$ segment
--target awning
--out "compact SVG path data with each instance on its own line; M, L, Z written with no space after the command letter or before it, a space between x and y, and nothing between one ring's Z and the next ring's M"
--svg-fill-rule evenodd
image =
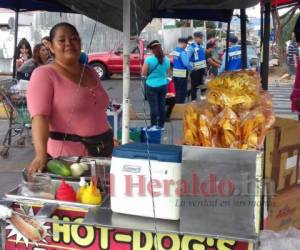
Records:
M155 17L164 18L177 18L211 20L227 22L231 19L233 9L238 9L247 8L255 5L260 1L258 0L196 0L191 0L189 1L183 0L131 0L131 33L134 35L139 34L144 27ZM83 0L56 0L77 12L85 15L106 25L119 30L123 30L122 10L123 6L121 0Z
M26 11L40 11L59 12L74 12L74 11L62 4L54 0L0 0L0 8L10 9L12 10L21 12Z

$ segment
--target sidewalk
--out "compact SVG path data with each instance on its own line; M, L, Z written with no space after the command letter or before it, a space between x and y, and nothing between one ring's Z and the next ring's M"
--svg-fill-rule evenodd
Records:
M8 158L3 159L5 158L0 157L0 175L2 175L1 171L2 172L13 171L21 170L28 166L28 165L31 161L33 159L34 151L33 147L31 143L31 138L27 138L25 147L13 147L9 149L9 153ZM4 137L8 129L8 121L6 120L0 120L0 140L1 144ZM1 183L0 190L1 191L2 182L0 182ZM17 135L16 139L20 138ZM1 145L1 149L2 151L2 147Z

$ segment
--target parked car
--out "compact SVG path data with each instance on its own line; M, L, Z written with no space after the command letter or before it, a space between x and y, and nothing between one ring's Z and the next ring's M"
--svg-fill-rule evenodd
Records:
M123 46L124 45L120 44L108 52L102 52L92 53L88 55L88 63L95 69L98 74L100 79L105 79L109 77L114 74L121 74L123 71ZM146 47L148 43L145 39L131 39L130 44L130 74L133 75L139 76L141 72L141 69L145 59L149 54ZM169 58L172 65L173 61L173 57L169 55Z
M107 52L102 52L92 53L88 55L88 60L89 64L95 69L101 79L109 78L113 74L121 74L123 71L123 46L124 45L120 44L113 49ZM142 39L137 40L133 38L130 42L130 71L131 75L140 75L142 65L143 65L146 49L146 41Z

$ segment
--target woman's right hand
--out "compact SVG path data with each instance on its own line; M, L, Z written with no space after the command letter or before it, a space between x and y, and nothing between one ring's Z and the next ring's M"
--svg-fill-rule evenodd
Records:
M42 172L46 165L47 161L47 157L45 156L46 157L40 156L36 156L30 164L28 168L28 170L30 174L37 172Z

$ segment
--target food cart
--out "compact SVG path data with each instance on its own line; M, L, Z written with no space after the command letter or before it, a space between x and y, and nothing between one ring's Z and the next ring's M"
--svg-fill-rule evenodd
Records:
M176 205L180 208L180 220L168 220L123 214L112 212L109 195L105 197L100 205L90 206L46 199L34 199L19 194L20 185L6 194L6 200L0 204L13 209L12 215L19 215L33 227L38 220L39 240L33 241L28 240L27 232L21 233L11 222L2 227L2 248L7 249L154 249L246 249L257 249L262 203L262 180L264 173L262 152L253 150L249 151L183 146L182 151L182 179L187 183L193 185L191 190L182 194ZM229 22L234 7L243 9L257 3L257 1L238 1L234 4L230 5L233 1L224 1L224 6L217 1L213 1L213 5L207 4L195 3L190 10L185 7L177 9L184 2L178 1L177 5L159 6L148 16L155 17L182 17L198 18L200 11L191 11L196 8L210 10L217 7L218 11L214 11L214 17L218 15ZM125 42L124 61L123 134L123 143L128 139L128 130L129 80L126 44ZM60 2L94 18L108 24L110 18L105 19L105 15L99 19L97 13L98 9L91 10L87 8L88 4L77 1L61 1ZM137 32L149 21L146 14L143 18L141 4L153 8L150 3L138 3L134 0L135 18L141 18L145 24L136 22L132 25ZM129 1L124 1L124 31L125 39L129 38L130 30L130 8ZM122 6L111 4L108 8L106 13L112 13L110 8L114 7L117 16ZM266 59L268 53L268 46L265 42L264 49ZM243 62L246 58L246 48L243 44ZM78 181L69 180L70 185L78 186ZM245 19L242 20L243 34L245 34ZM119 23L109 23L114 27L120 28ZM111 187L112 183L104 182L106 188ZM269 29L265 29L265 36L268 37ZM265 24L269 22L267 12ZM100 10L103 6L100 0L99 4ZM266 2L266 10L271 3ZM245 45L245 35L241 36ZM101 170L104 164L98 164ZM201 191L199 196L197 192L199 187ZM264 74L267 68L265 63ZM242 10L242 16L246 13ZM267 85L267 79L263 82ZM215 176L210 175L215 172Z
M30 225L39 225L39 234L40 240L34 242L25 237L30 235L30 227L24 226L18 227L11 219L2 230L4 236L3 249L141 249L255 249L259 229L262 159L262 154L257 151L245 151L184 146L182 150L182 179L187 183L193 183L188 190L176 200L176 206L180 208L180 220L157 219L148 217L136 216L112 212L109 197L103 195L103 202L97 206L47 199L28 197L20 194L21 184L6 194L6 200L0 204L12 207L16 211L16 215L25 214L24 219ZM67 181L74 187L78 186L78 181ZM55 186L61 180L52 180ZM112 183L111 177L110 188L119 183ZM97 167L103 168L104 164L100 162ZM132 197L128 197L128 203L131 202ZM234 187L234 191L230 189L232 184ZM234 196L229 194L236 192ZM248 192L247 196L242 192ZM240 161L244 163L241 167ZM216 172L215 176L210 175Z

